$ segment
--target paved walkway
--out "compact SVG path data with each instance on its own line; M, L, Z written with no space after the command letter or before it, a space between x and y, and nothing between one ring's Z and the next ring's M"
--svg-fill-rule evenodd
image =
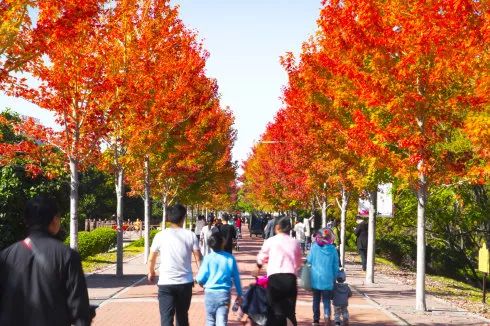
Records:
M353 286L354 294L349 303L349 311L351 315L351 325L490 325L490 321L460 310L441 300L428 295L428 313L417 313L413 311L414 301L414 290L408 286L400 284L395 280L380 275L376 275L377 284L369 286L363 284L364 276L358 265L350 264L346 266L347 272L347 282ZM145 277L146 269L141 255L130 260L124 264L125 277L119 279L114 276L114 267L109 268L102 272L89 275L87 279L91 301L95 304L100 304L93 325L99 326L106 325L159 325L159 317L156 285L148 284ZM245 231L244 238L240 241L241 250L235 254L242 277L242 284L245 288L253 279L251 272L255 266L255 257L262 243L262 238L250 238ZM204 297L202 288L195 286L191 307L189 313L190 325L195 326L205 325L205 318ZM312 300L310 292L300 291L298 298L296 314L300 326L311 325L312 318L311 305ZM242 325L231 311L229 326Z

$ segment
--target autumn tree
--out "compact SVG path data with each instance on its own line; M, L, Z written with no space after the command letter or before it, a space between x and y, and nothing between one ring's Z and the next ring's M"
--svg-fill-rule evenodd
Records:
M486 2L462 1L427 1L423 2L377 1L332 1L324 3L319 23L324 33L331 36L329 45L340 49L348 55L335 65L338 69L342 69L357 85L358 94L383 122L382 127L387 131L384 136L386 144L401 163L397 167L397 175L411 183L417 191L418 205L416 310L425 310L425 211L428 195L429 183L450 182L453 177L459 177L462 172L454 162L444 145L455 136L455 130L462 127L465 116L481 107L482 99L474 92L479 60L484 49L483 34L483 13L488 10Z
M26 71L34 77L39 85L25 82L14 90L14 95L21 97L55 114L57 123L62 127L60 131L49 128L39 128L31 123L26 123L19 127L26 135L34 135L37 139L55 147L65 155L70 171L70 247L77 249L78 213L78 197L79 171L82 164L86 164L99 149L99 139L106 131L104 110L97 102L103 83L103 75L105 60L99 49L99 38L102 32L98 19L101 11L101 2L95 1L85 1L82 5L76 1L44 1L39 3L38 26L50 26L41 54L26 67ZM57 18L53 24L53 17Z

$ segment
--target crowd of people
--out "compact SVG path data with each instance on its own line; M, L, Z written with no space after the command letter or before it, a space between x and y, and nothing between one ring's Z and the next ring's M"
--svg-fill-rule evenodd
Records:
M256 258L256 269L251 273L258 280L244 292L241 284L239 267L233 253L234 242L241 232L241 217L223 214L222 219L198 217L194 231L183 228L187 212L184 206L177 204L167 209L168 227L157 233L152 242L148 262L148 281L157 283L161 325L166 326L174 325L174 319L179 326L189 325L188 311L191 305L193 288L196 284L203 287L205 295L206 325L227 325L229 310L233 302L233 310L249 315L249 325L265 325L274 326L297 325L295 310L298 292L297 277L308 271L308 286L304 280L300 283L313 294L313 325L320 325L321 315L320 306L323 302L323 317L325 325L347 325L349 321L348 299L352 294L345 280L345 274L340 266L338 253L334 243L336 236L331 228L323 228L308 237L310 219L304 222L298 221L293 227L290 218L284 216L269 220L264 242ZM96 310L89 304L88 293L79 255L56 238L60 228L60 214L55 201L42 196L28 202L25 215L25 220L30 232L27 238L10 246L0 253L0 325L90 325ZM194 278L192 266L193 256L198 272ZM355 233L360 235L364 229L361 221ZM233 286L236 290L237 297L233 301L231 296ZM160 261L157 281L156 265L158 256ZM263 291L250 291L259 285ZM265 276L260 276L266 264ZM334 314L332 321L332 303Z
M182 229L186 213L186 208L178 204L168 209L167 218L171 226L156 235L151 247L148 275L149 281L153 282L156 274L156 257L160 254L159 280L158 278L161 325L168 326L173 325L174 315L178 325L189 325L187 313L192 299L192 287L196 283L203 287L205 295L206 325L227 325L230 305L239 310L243 303L243 312L248 313L250 325L297 325L295 310L298 291L297 278L301 271L304 254L308 251L305 263L311 275L310 283L313 299L313 325L320 325L321 315L319 304L323 303L323 322L327 325L347 325L349 320L348 299L352 294L345 280L345 274L340 267L338 253L334 243L336 236L331 228L319 229L312 238L306 235L312 231L301 222L297 222L293 228L290 217L270 218L264 228L265 240L257 256L255 269L252 274L258 279L266 265L265 290L262 295L266 298L251 298L242 289L240 274L236 260L233 255L233 241L240 232L241 220L225 214L221 219L198 217L194 231ZM250 306L265 301L267 306L266 317L251 312ZM198 268L197 276L194 280L191 266L193 254ZM233 285L236 290L237 297L232 301L231 292ZM332 303L334 312L332 321Z

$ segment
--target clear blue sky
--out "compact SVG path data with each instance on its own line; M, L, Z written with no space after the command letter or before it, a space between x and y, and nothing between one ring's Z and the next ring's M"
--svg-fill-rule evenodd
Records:
M180 16L186 25L197 32L205 47L210 53L207 68L208 75L218 80L223 105L230 106L235 115L238 138L233 152L234 160L245 160L253 144L264 131L267 123L272 120L275 113L281 106L281 89L287 82L286 74L279 63L279 57L289 50L297 54L302 43L316 31L316 20L319 14L320 0L172 0L172 3L180 6ZM30 103L0 95L0 108L9 107L19 112L40 118L42 122L52 125L54 119Z

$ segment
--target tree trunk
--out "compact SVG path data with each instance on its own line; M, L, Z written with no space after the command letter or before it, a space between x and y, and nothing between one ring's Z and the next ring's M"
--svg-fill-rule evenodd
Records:
M124 219L123 210L124 184L124 171L122 167L118 167L116 174L117 176L116 188L117 204L117 210L116 214L117 220L117 248L116 271L116 277L123 277L123 223Z
M425 264L426 260L425 258L426 250L425 227L425 211L427 200L427 182L425 174L421 169L423 162L422 160L419 164L419 182L417 192L417 203L418 201L417 210L417 261L416 284L416 311L426 311L425 286Z
M166 223L167 205L167 196L168 195L164 194L162 196L162 229L165 229L166 227Z
M367 254L366 277L365 279L367 284L374 284L375 253L376 227L377 199L377 189L369 191L368 197L370 205L369 211L368 232L368 243Z
M343 186L341 193L342 198L341 207L341 212L340 239L340 259L342 267L344 267L345 261L345 242L346 220L347 208L348 204L350 195L349 194Z
M150 218L151 212L150 189L150 176L149 157L145 157L144 168L145 172L144 195L144 223L145 227L144 232L144 240L145 238L144 245L145 243L144 250L144 260L146 264L148 261L150 245L149 241L150 231Z
M79 195L78 191L79 187L79 180L78 161L71 157L69 158L70 174L70 247L75 250L78 250L78 211Z
M322 218L322 228L325 228L327 225L327 204L326 195L324 196L322 196L321 210Z

